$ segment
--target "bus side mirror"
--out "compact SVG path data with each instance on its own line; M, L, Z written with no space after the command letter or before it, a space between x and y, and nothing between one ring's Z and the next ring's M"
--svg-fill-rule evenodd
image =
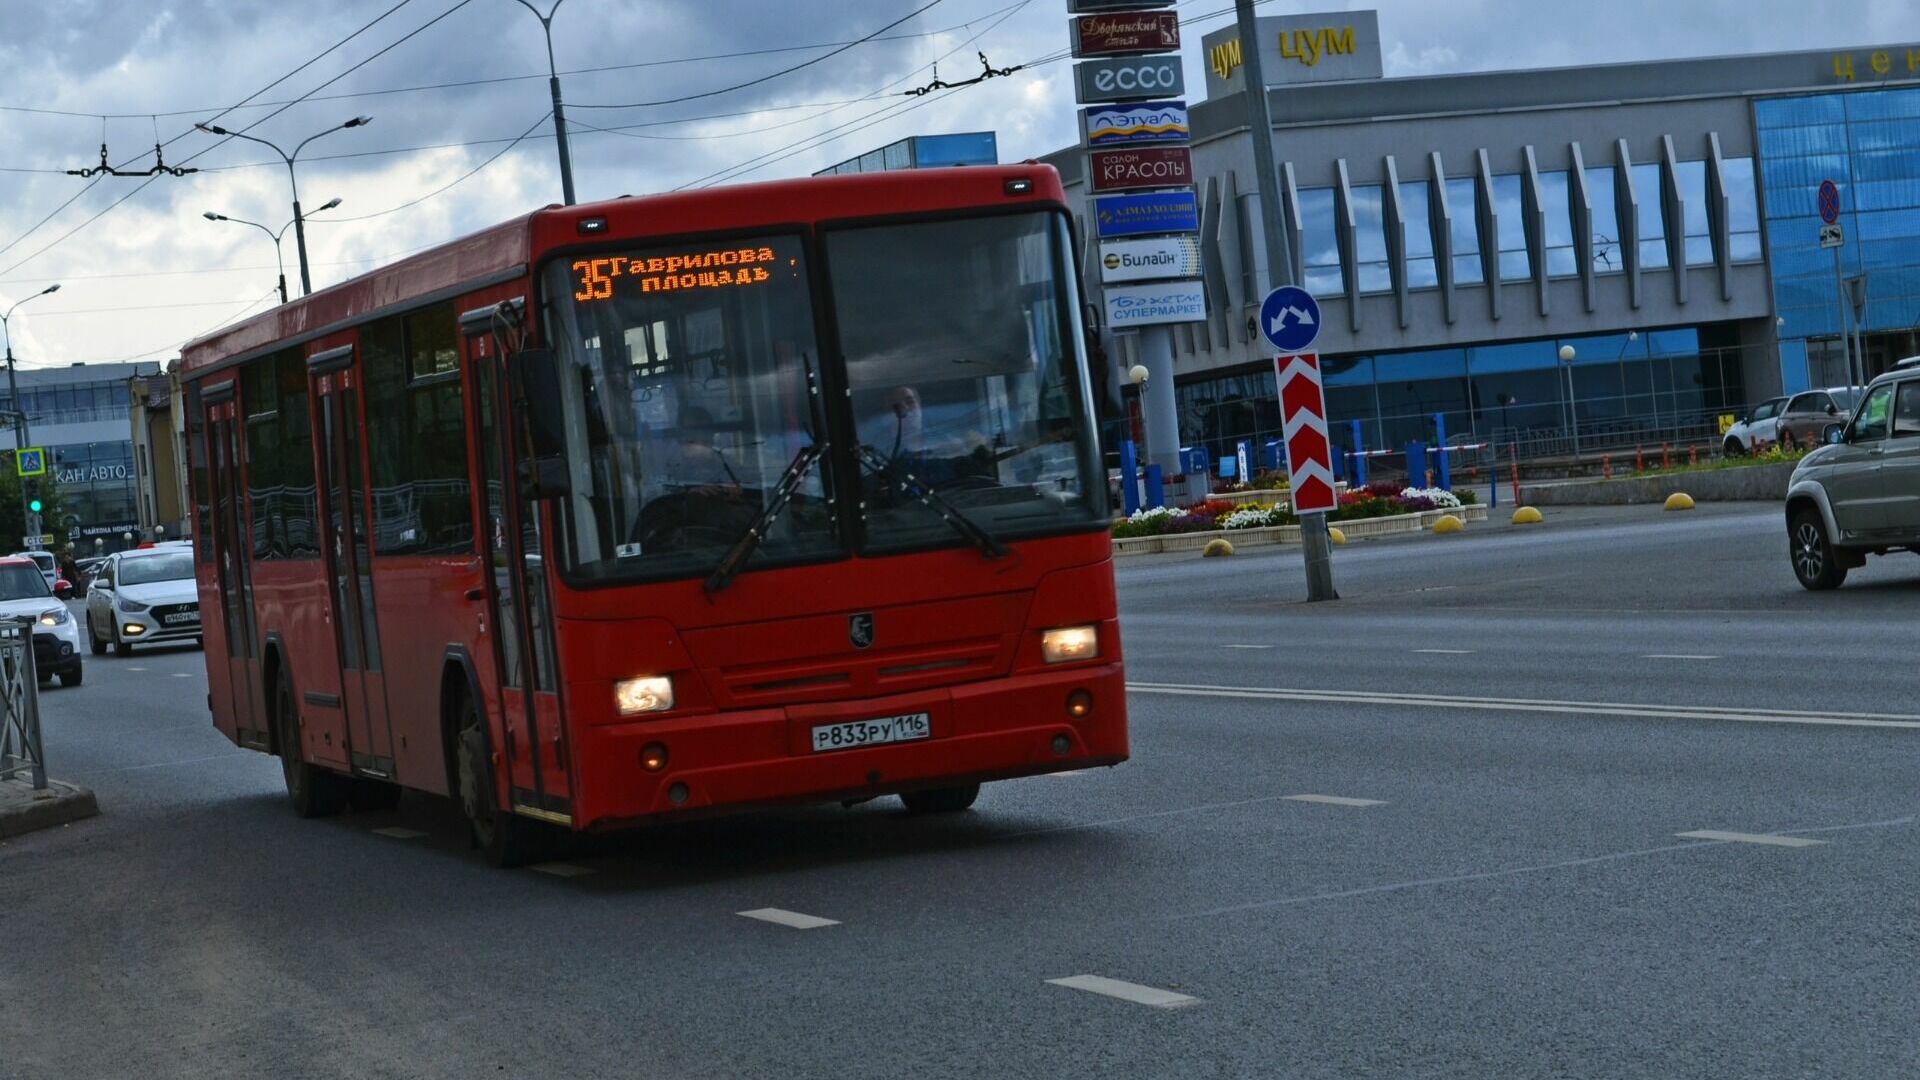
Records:
M566 461L567 447L561 361L552 349L525 349L513 355L507 366L519 423L524 426L527 459L522 463L520 477L523 489L531 498L542 499L562 497L570 492L570 476Z

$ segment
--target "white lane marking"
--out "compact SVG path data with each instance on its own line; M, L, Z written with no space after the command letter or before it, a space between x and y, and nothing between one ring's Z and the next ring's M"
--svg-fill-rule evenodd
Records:
M1449 649L1435 649L1418 649L1412 650L1415 654L1455 655L1472 655L1476 650Z
M1387 805L1386 801L1369 799L1313 794L1299 794L1282 797L1286 800L1351 807L1369 807Z
M1091 770L1081 769L1083 770L1068 770L1044 774L1042 776L1048 778L1056 778L1071 777L1083 775L1093 771Z
M396 826L389 826L370 830L373 834L396 839L414 839L428 835L422 831Z
M740 916L803 930L839 925L839 921L776 908L764 908L738 912Z
M1708 661L1720 659L1718 655L1688 654L1649 654L1642 657L1643 659L1660 660L1701 661Z
M171 677L180 678L194 678L196 673L184 672L176 672L171 674Z
M228 753L168 761L147 763L91 771L88 775L116 773L203 763L217 761L250 759L253 755L237 750ZM194 729L204 728L205 724L190 725Z
M1273 649L1277 646L1264 644L1225 644L1222 648L1245 650L1268 650Z
M1624 717L1708 720L1752 723L1920 730L1920 716L1908 714L1801 713L1702 706L1660 705L1425 695L1368 691L1354 691L1171 684L1128 683L1130 692L1202 697L1221 697L1286 701L1383 705Z
M144 672L148 670L148 668L141 666L130 666L124 669L131 672Z
M1165 1009L1181 1008L1199 1003L1200 999L1175 992L1095 975L1079 975L1070 977L1045 980L1050 984L1097 994L1151 1007Z
M1697 830L1674 834L1680 838L1756 844L1798 848L1820 845L1829 842L1799 837L1776 834L1757 834L1712 830Z
M592 874L594 871L586 867L564 862L549 862L531 865L528 869L562 878L572 878Z

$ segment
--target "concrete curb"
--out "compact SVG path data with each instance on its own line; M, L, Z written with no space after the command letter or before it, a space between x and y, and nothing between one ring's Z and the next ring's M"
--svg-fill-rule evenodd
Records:
M36 791L23 781L0 781L0 840L6 839L96 816L100 811L93 791L80 786L51 780L46 791Z
M1701 470L1642 477L1626 477L1610 480L1577 480L1522 485L1521 504L1541 506L1660 504L1674 492L1684 491L1701 502L1744 501L1784 501L1795 461L1771 464Z
M1300 542L1300 529L1294 525L1117 539L1111 541L1114 556L1149 554L1204 550L1209 540L1227 538L1236 549L1279 544L1296 544ZM1441 517L1451 513L1465 521L1487 521L1489 509L1483 504L1474 504L1453 511L1437 510L1340 522L1339 527L1349 540L1363 538L1418 533L1426 530Z

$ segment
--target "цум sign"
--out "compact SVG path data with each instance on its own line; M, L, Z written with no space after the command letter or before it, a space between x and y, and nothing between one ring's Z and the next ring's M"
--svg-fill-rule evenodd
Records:
M1184 144L1190 136L1187 105L1182 99L1121 104L1095 105L1082 110L1083 128L1088 148L1097 150L1120 146L1163 144Z
M1169 55L1083 61L1075 66L1075 82L1076 100L1082 104L1123 101L1131 99L1181 97L1185 94L1184 73L1179 55Z
M1186 146L1150 147L1095 150L1089 154L1088 175L1093 192L1102 192L1185 186L1193 182L1190 152Z
M1095 235L1102 239L1167 233L1198 232L1198 208L1194 191L1190 190L1106 196L1097 196L1094 201Z
M1111 286L1104 289L1105 307L1108 326L1115 330L1176 323L1205 321L1207 313L1203 285L1198 281L1173 281L1149 284Z
M1190 234L1103 242L1099 244L1100 279L1103 285L1159 279L1197 277L1202 269L1198 238Z

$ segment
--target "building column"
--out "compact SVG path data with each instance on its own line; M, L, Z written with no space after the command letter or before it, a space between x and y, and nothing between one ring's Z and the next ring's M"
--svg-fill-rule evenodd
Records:
M1142 399L1142 414L1147 443L1144 462L1159 465L1165 477L1181 474L1179 457L1180 441L1174 383L1174 355L1172 331L1167 327L1154 327L1140 331L1136 339L1139 361L1149 372Z

